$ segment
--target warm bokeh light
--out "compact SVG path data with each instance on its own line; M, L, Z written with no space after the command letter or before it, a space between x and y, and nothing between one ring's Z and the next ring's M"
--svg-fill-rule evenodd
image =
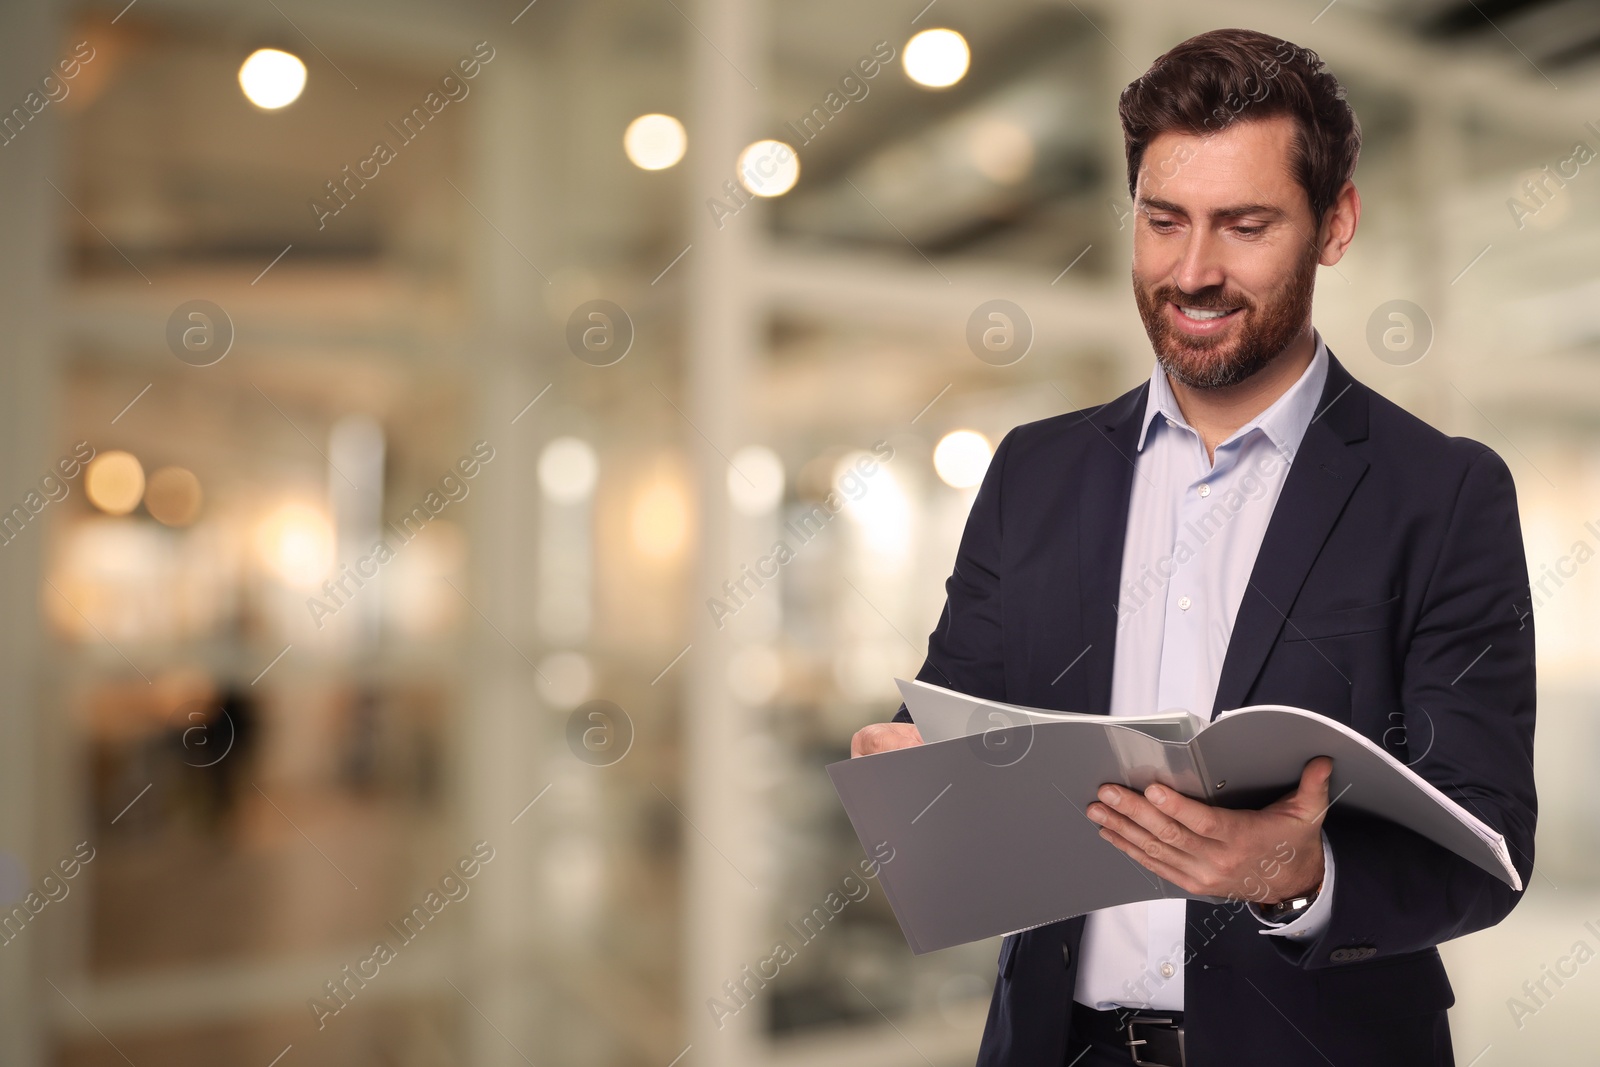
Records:
M659 479L645 486L633 503L631 511L631 530L633 543L640 553L649 558L660 560L672 558L682 551L687 540L689 525L688 505L682 490L674 481Z
M304 63L295 55L277 49L263 48L252 53L240 67L238 79L245 96L256 106L265 110L276 110L291 104L301 95L306 81L307 73Z
M126 515L138 506L145 490L145 476L139 460L128 452L114 450L102 453L89 464L85 477L85 490L91 503L105 513L112 515Z
M903 58L904 69L912 81L927 88L946 88L961 80L967 71L970 60L970 50L964 37L954 30L939 28L921 31L906 43Z
M592 494L597 480L598 462L594 449L587 442L575 437L566 436L553 439L542 450L538 463L538 477L542 491L552 502L569 504L581 502Z
M256 530L256 546L259 556L273 574L289 586L300 589L312 589L323 580L332 566L334 554L334 529L323 511L303 503L286 503L269 514Z
M781 459L769 448L759 445L750 445L734 453L726 479L729 496L735 510L742 514L754 516L770 513L776 508L783 495L785 476Z
M974 165L983 175L998 184L1007 185L1019 183L1028 177L1034 166L1036 150L1033 138L1028 131L1016 123L1003 119L991 118L978 123L973 129L968 142Z
M942 481L953 488L968 488L980 484L992 455L992 448L987 438L978 432L967 430L958 430L944 435L935 448L933 458L935 470Z
M846 501L843 513L862 530L864 545L879 557L879 564L886 560L897 565L903 563L911 534L912 504L906 490L892 470L878 462L872 454L860 450L847 453L838 460L834 468L833 486Z
M633 164L644 170L659 170L672 167L683 158L686 148L686 132L681 122L673 116L657 113L640 115L630 123L624 134L623 142L626 155Z
M166 466L151 472L145 489L144 500L146 508L157 521L167 526L180 527L191 525L198 517L203 497L199 480L190 470L175 466Z
M740 183L749 192L762 197L777 197L794 188L799 176L799 163L796 149L784 142L770 139L753 142L741 152L737 162L737 171Z

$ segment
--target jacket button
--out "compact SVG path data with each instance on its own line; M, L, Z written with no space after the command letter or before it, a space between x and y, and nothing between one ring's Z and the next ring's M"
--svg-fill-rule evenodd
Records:
M1368 945L1336 948L1329 954L1330 961L1336 963L1353 962L1368 959L1376 955L1377 951L1376 947Z
M1062 942L1062 954L1064 966L1070 968L1071 964L1071 950L1070 945L1066 942Z

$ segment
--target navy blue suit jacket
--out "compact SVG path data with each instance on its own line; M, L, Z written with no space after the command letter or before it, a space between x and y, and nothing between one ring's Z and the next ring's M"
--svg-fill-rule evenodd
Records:
M1493 450L1471 440L1447 437L1362 385L1331 358L1325 390L1281 492L1238 611L1212 712L1263 702L1308 708L1358 729L1504 835L1525 885L1532 875L1536 803L1532 758L1535 700L1534 641L1526 567L1511 474ZM1444 1011L1454 1000L1436 944L1500 922L1520 897L1492 875L1408 830L1333 804L1324 823L1338 873L1331 918L1324 934L1307 943L1260 934L1261 924L1241 907L1188 902L1185 986L1186 1038L1192 1067L1278 1067L1289 1063L1403 1067L1452 1062ZM1001 441L973 504L920 680L1019 705L1102 713L1109 711L1121 559L1146 384L1108 404L1016 427ZM979 1067L1059 1067L1064 1063L1082 917L1004 938Z

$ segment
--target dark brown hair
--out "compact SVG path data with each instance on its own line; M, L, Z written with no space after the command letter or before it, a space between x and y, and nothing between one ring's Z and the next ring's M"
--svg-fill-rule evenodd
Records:
M1118 108L1124 135L1130 197L1136 197L1137 177L1146 148L1158 134L1172 130L1201 135L1222 130L1235 121L1248 121L1286 114L1294 118L1296 130L1291 149L1291 165L1298 183L1305 189L1314 218L1319 224L1345 181L1353 174L1360 151L1361 132L1343 88L1316 53L1270 35L1246 29L1219 29L1192 37L1160 56L1146 73L1123 89Z

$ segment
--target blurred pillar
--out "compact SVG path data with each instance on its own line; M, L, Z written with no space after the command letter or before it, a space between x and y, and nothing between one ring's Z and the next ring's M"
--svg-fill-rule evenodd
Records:
M451 977L471 1006L460 1013L466 1036L464 1061L478 1067L524 1067L527 1058L540 1063L540 1035L550 1029L542 1007L551 1001L537 967L536 925L543 919L537 876L540 807L517 816L548 782L540 728L542 683L535 670L534 551L538 529L536 464L541 406L517 415L548 384L555 353L533 351L529 338L551 332L539 326L547 305L547 275L554 271L554 191L552 114L561 97L542 58L506 34L489 39L498 56L473 89L473 119L458 191L443 186L439 194L458 201L475 334L465 341L464 358L475 392L470 434L493 445L495 456L474 488L475 505L467 511L471 566L466 587L466 698L464 715L455 738L461 809L462 850L480 838L494 846L496 857L475 886L464 960Z
M1144 74L1152 62L1186 35L1175 32L1173 22L1156 18L1143 6L1105 6L1090 10L1088 16L1105 35L1106 43L1100 50L1104 101L1104 150L1108 195L1115 199L1108 206L1118 218L1109 232L1112 240L1106 277L1124 287L1126 316L1120 321L1125 342L1116 354L1118 365L1112 394L1149 375L1154 358L1153 349L1131 298L1131 258L1135 221L1134 204L1128 190L1125 141L1117 106L1123 89ZM1073 396L1078 403L1088 403L1090 398Z
M1414 96L1409 143L1411 183L1403 192L1409 202L1407 241L1412 251L1411 274L1417 287L1415 298L1431 321L1433 344L1427 356L1406 369L1417 382L1405 397L1409 410L1448 433L1462 432L1481 437L1485 431L1478 414L1449 380L1484 357L1476 338L1449 336L1447 332L1458 318L1452 305L1466 287L1456 288L1452 279L1485 249L1466 245L1456 235L1461 228L1451 209L1460 201L1448 191L1468 173L1458 104L1448 95L1427 87ZM1438 86L1442 80L1418 70L1418 86Z
M724 183L734 178L737 157L765 115L760 86L766 79L765 0L698 0L687 14L700 33L684 32L690 56L689 186L690 250L684 258L688 279L685 409L697 433L685 435L693 446L701 527L694 590L715 590L738 570L731 548L726 459L747 442L745 407L752 361L763 349L763 308L751 283L763 245L764 210L757 204L718 224L706 204L712 196L727 202ZM741 979L741 967L756 964L770 887L754 872L759 893L745 878L752 875L754 823L742 776L736 773L736 741L745 727L726 682L730 645L697 597L689 605L692 647L681 663L684 752L682 803L690 826L683 829L685 872L683 991L690 1061L698 1067L744 1067L761 1062L761 1027L770 999L719 1023L706 1004L711 997L726 1001L722 983Z
M54 322L63 203L48 182L60 184L58 108L43 111L0 149L0 321L5 324L0 371L0 508L9 511L37 482L55 458L56 363ZM8 683L0 717L4 741L0 746L0 847L23 863L28 884L34 884L57 842L38 832L46 810L39 791L46 785L37 772L44 657L39 622L40 565L45 541L42 523L33 523L0 549L0 600L8 620L0 646L0 676ZM45 1018L57 1008L42 999L56 996L39 979L49 940L31 926L0 951L0 1063L29 1067L42 1062ZM62 34L60 5L50 0L0 4L0 116L20 106L60 57Z

